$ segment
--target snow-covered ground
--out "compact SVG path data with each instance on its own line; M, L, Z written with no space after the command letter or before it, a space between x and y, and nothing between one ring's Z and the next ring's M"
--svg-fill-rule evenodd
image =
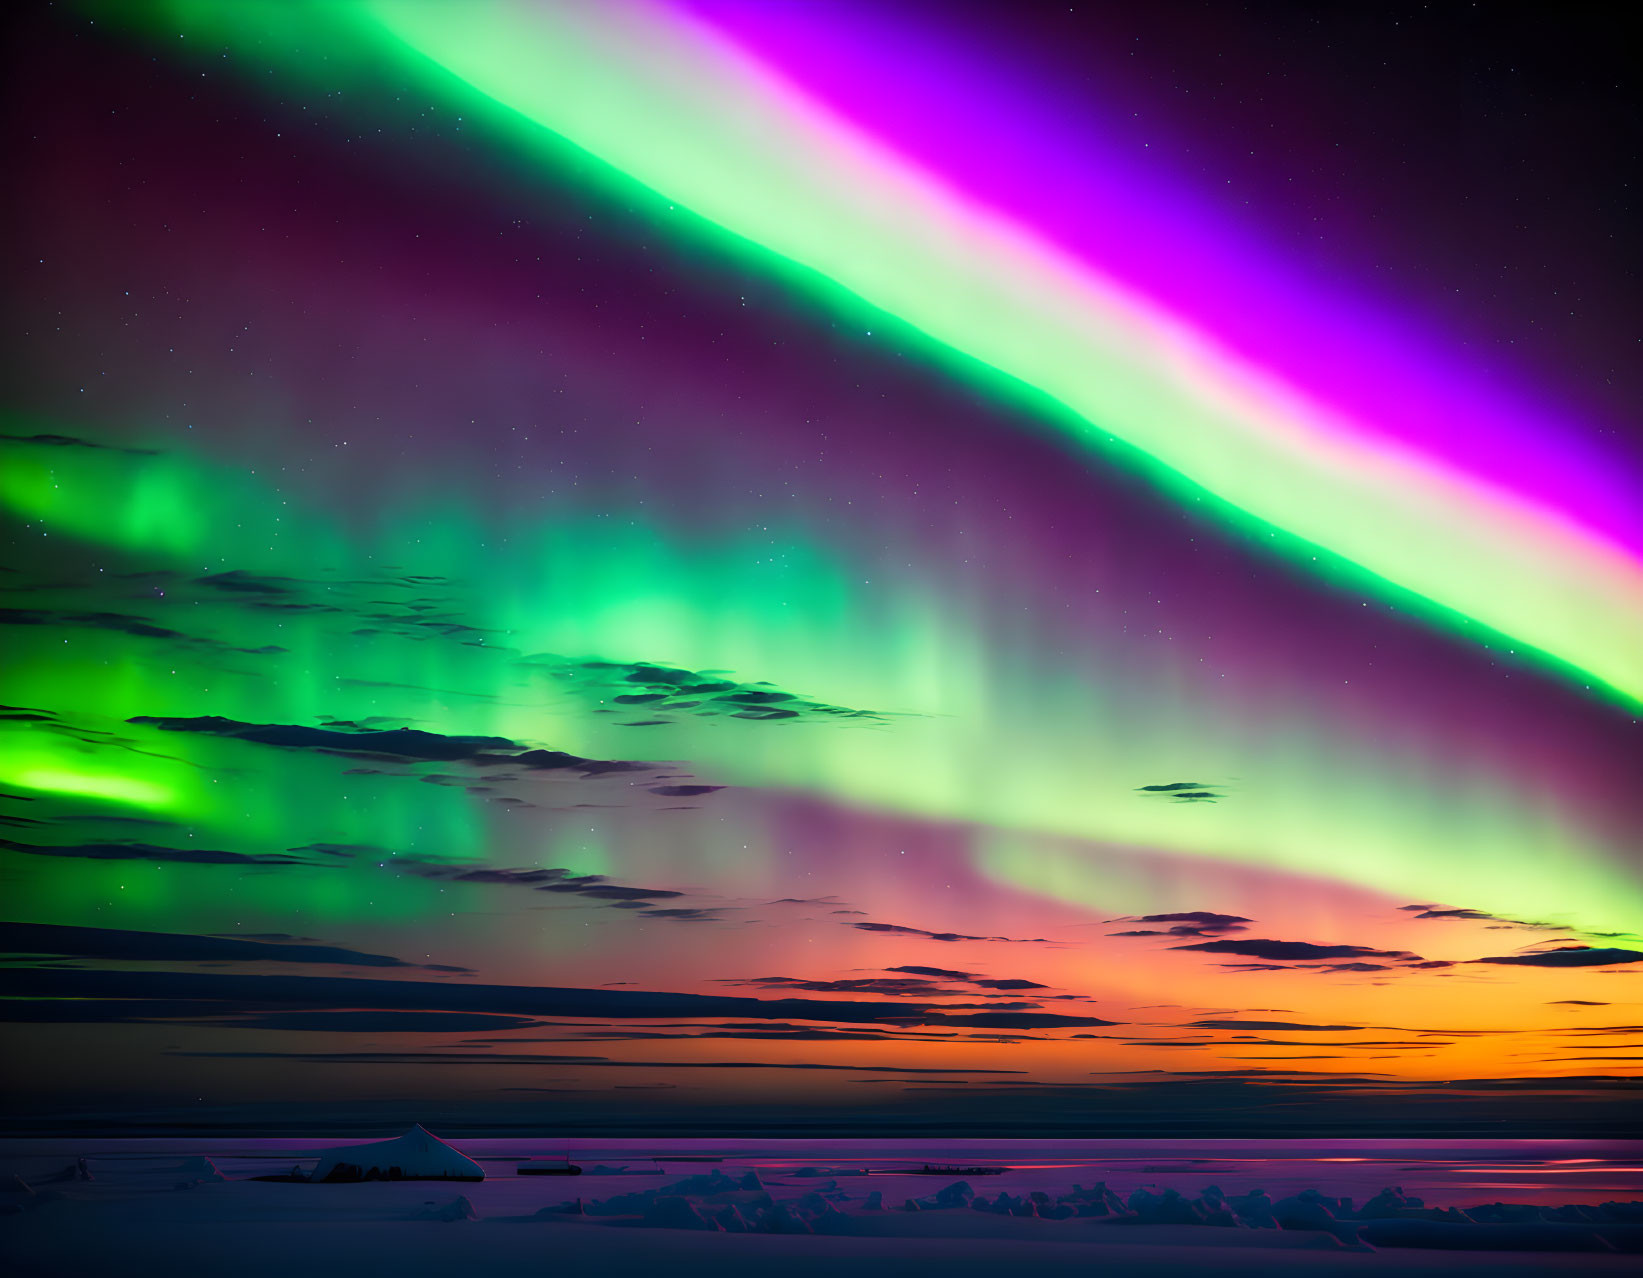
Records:
M242 1278L315 1272L428 1274L462 1268L574 1264L586 1272L750 1273L779 1267L784 1278L824 1272L977 1274L1029 1266L1099 1268L1107 1274L1499 1273L1514 1274L1632 1273L1643 1250L1643 1207L1597 1206L1643 1198L1641 1164L1621 1156L1581 1160L1567 1149L1542 1149L1540 1175L1524 1151L1378 1150L1375 1157L1318 1153L1293 1158L1183 1149L1167 1160L1153 1147L1131 1158L1042 1144L1032 1151L927 1142L887 1151L885 1143L762 1142L758 1145L616 1142L568 1149L536 1141L452 1141L487 1169L484 1182L282 1183L242 1179L312 1166L331 1141L0 1141L0 1269L19 1275L222 1273ZM583 1166L624 1165L629 1173L555 1177L514 1175L519 1159L569 1153ZM905 1174L918 1148L945 1162L1009 1164L1005 1175L956 1178ZM1377 1194L1387 1185L1401 1185L1404 1197ZM670 1160L678 1151L715 1162ZM72 1169L83 1156L90 1181ZM1499 1201L1517 1208L1470 1210Z

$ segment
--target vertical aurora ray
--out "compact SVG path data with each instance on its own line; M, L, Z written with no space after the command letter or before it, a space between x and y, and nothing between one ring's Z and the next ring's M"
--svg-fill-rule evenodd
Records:
M205 702L230 720L308 723L323 717L422 724L442 732L491 734L597 757L626 758L637 749L629 715L611 714L610 690L577 693L562 659L668 660L693 669L721 665L832 702L889 716L860 726L798 724L773 741L768 727L679 712L653 716L640 741L647 758L684 760L715 782L824 793L872 809L1041 835L1163 849L1311 874L1320 870L1375 890L1471 900L1500 913L1531 914L1546 895L1545 873L1555 865L1560 906L1589 927L1622 927L1643 902L1619 867L1626 826L1610 833L1597 819L1616 799L1589 797L1582 811L1502 751L1466 744L1462 757L1494 758L1487 770L1439 764L1430 749L1387 751L1372 743L1387 731L1364 706L1265 705L1257 713L1200 674L1126 644L1072 664L1049 655L1056 638L999 624L1036 593L998 578L976 599L933 544L909 570L870 566L866 548L799 520L776 558L767 541L718 540L647 515L626 529L565 509L508 501L487 514L462 501L433 516L413 474L396 502L393 477L382 477L381 540L343 539L322 507L235 494L236 474L193 462L180 507L206 510L214 500L249 514L204 522L198 543L176 547L176 567L211 551L228 563L274 573L296 553L319 577L315 611L277 612L275 623L217 598L190 605L200 636L244 650L277 644L257 659L275 681L203 652L179 674L129 659L122 636L75 635L78 663L65 667L54 632L0 684L0 698L18 702L51 687L55 706L80 714L190 716ZM234 821L288 841L366 842L478 858L491 824L461 792L437 788L414 801L375 780L357 783L302 830L273 793L252 790L253 811L199 810L204 829ZM49 523L62 533L95 512L120 542L149 498L154 457L104 451L53 459L51 489L73 517ZM403 613L376 614L363 635L352 594L331 583L397 558L397 577L378 579L366 596L418 575L441 581L431 619L461 618L461 631L433 640ZM1172 771L1239 779L1237 805L1188 809L1137 801L1134 788ZM978 862L996 877L1034 890L1055 879L1043 859L988 855ZM261 746L211 749L211 766L243 771ZM879 570L896 582L885 603L849 582ZM453 564L452 547L508 545L507 555ZM100 647L126 670L122 680L90 677ZM1205 624L1189 603L1169 624L1186 630ZM331 783L304 763L303 790L325 792ZM1522 873L1504 877L1493 870L1504 846ZM282 550L274 532L289 527L297 545ZM1359 720L1362 734L1341 732L1342 714Z

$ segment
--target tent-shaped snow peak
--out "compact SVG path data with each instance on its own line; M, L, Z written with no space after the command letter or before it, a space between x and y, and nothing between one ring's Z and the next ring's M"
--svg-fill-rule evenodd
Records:
M327 1152L317 1165L310 1178L314 1182L335 1182L365 1180L451 1180L480 1181L486 1177L481 1166L430 1133L418 1124L401 1136L384 1141L340 1147Z

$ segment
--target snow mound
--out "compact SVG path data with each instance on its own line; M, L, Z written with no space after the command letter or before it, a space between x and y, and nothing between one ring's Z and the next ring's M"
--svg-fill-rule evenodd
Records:
M642 1222L646 1227L710 1231L720 1231L724 1228L717 1219L704 1216L700 1210L686 1198L678 1195L663 1195L655 1198L644 1214Z
M448 1180L483 1181L486 1175L480 1165L431 1134L418 1124L401 1136L390 1140L341 1147L331 1150L320 1160L310 1178L315 1183L341 1183L371 1180Z
M467 1196L460 1195L443 1205L428 1201L415 1214L414 1219L450 1222L479 1220L480 1216Z

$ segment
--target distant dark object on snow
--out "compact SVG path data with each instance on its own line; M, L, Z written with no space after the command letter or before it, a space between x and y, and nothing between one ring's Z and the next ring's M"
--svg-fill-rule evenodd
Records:
M516 1166L516 1175L543 1175L574 1176L583 1174L582 1166L571 1163L567 1160L531 1160Z
M926 1164L919 1168L910 1170L904 1174L960 1177L994 1175L1002 1174L1011 1169L1004 1167L985 1167L981 1166L967 1167L952 1165L936 1165Z

